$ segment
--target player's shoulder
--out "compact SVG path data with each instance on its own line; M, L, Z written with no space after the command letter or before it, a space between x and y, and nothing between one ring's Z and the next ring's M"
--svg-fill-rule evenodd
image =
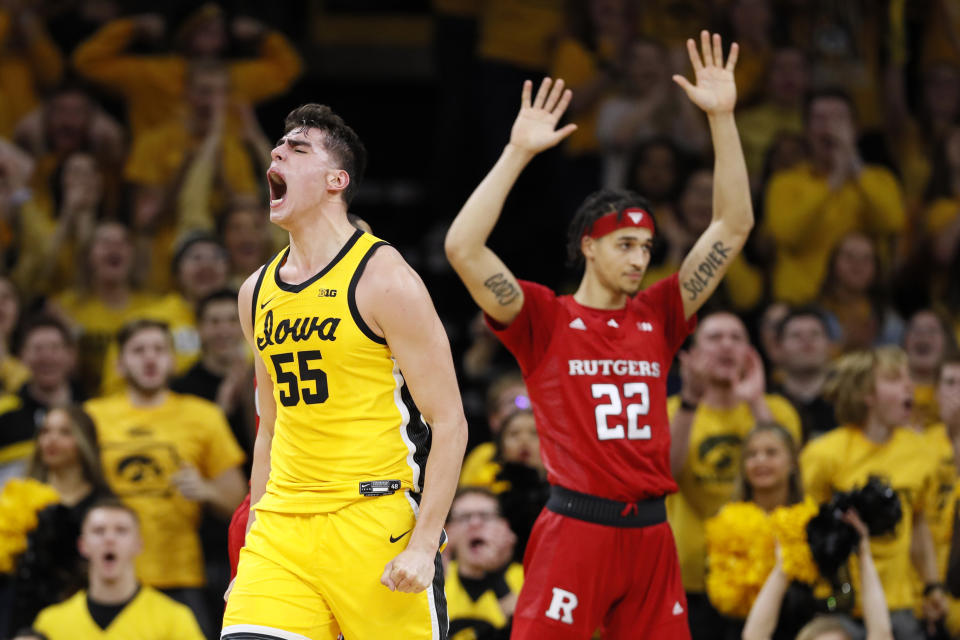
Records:
M417 293L425 291L425 286L420 276L395 247L371 236L373 241L361 263L362 272L357 280L356 289L358 293L370 293L376 295L376 300L384 302L401 297L406 298Z

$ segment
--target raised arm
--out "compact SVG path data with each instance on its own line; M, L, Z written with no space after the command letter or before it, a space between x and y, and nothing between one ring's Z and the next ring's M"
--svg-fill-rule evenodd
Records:
M517 316L523 305L523 293L515 277L498 256L485 245L500 215L507 196L524 168L536 154L557 144L576 129L576 125L570 124L557 131L556 126L570 102L572 95L570 90L564 91L563 79L553 82L547 77L542 83L535 99L531 102L532 82L527 80L523 85L521 108L512 129L509 143L492 169L472 194L458 214L447 233L445 243L446 254L451 264L465 284L474 300L489 316L504 324L508 324Z
M436 554L441 541L441 534L456 488L467 439L467 429L448 339L425 286L419 277L392 247L381 247L370 260L356 290L357 306L371 330L385 338L405 380L415 403L431 431L431 445L427 460L418 517L407 547L386 565L380 581L390 589L413 593L423 591L433 580Z
M724 65L720 35L715 34L711 37L707 31L701 31L702 59L693 39L688 39L687 46L696 77L696 86L680 75L673 76L674 81L682 87L691 101L707 114L715 156L714 175L713 214L712 221L686 257L679 271L679 279L686 318L693 316L714 291L733 260L740 252L754 224L749 182L745 161L733 113L736 100L736 88L733 74L738 54L738 44L732 43L728 59Z

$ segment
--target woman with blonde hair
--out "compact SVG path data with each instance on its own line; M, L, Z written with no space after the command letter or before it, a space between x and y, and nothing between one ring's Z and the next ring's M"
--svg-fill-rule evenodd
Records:
M834 492L847 491L864 486L871 476L880 476L899 494L903 516L893 533L873 541L871 552L889 606L894 637L901 640L926 637L913 611L920 603L909 575L915 570L925 584L922 606L926 623L933 624L944 616L946 604L945 593L938 579L936 557L930 530L923 513L934 504L937 488L929 451L922 436L907 426L911 415L913 392L905 353L897 347L883 347L872 350L849 353L834 364L825 386L825 395L832 403L840 426L809 443L800 456L805 491L819 503L827 502Z
M41 609L62 600L82 585L84 574L77 546L81 523L86 510L98 500L111 495L102 471L100 453L95 426L91 418L78 406L64 406L50 410L37 433L35 450L28 467L28 476L53 488L59 496L59 501L37 512L37 527L29 535L26 551L17 559L13 577L14 591L11 630L30 625Z
M803 571L794 571L799 564L789 564L790 576L784 575L784 590L779 595L786 603L772 616L769 636L791 640L802 625L808 621L814 601L810 589L802 585L801 575L806 572L808 580L815 578L816 572L806 548L804 524L817 512L813 505L804 503L796 442L788 430L775 422L760 422L743 439L740 469L735 486L734 501L726 505L706 524L707 568L706 591L712 605L725 616L725 628L715 630L718 639L740 639L746 617L766 577L765 571L775 566L777 544L786 545L792 562L798 548L803 552Z

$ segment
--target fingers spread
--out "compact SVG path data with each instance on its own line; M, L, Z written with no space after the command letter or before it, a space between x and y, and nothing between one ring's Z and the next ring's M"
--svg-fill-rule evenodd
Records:
M568 124L561 129L555 132L555 136L553 144L557 144L577 129L577 124Z
M726 70L733 72L737 61L739 52L739 46L735 41L731 46L728 59L726 65Z
M523 84L521 102L521 108L529 108L531 105L532 81L526 79Z
M718 66L722 66L723 62L723 58L721 38L719 34L714 34L712 39L713 45L713 57L714 63Z
M671 79L685 91L689 92L694 89L693 85L682 75L674 74Z
M545 77L542 82L534 101L533 108L542 109L549 93L550 87L552 83L551 79L549 77Z
M710 67L714 65L713 57L711 48L710 35L707 30L701 30L701 49L704 67Z
M552 113L563 93L564 83L563 80L558 78L554 83L551 91L544 105L544 109Z
M688 53L693 67L696 73L703 68L703 64L696 46L694 39L690 38L686 41ZM676 79L677 75L673 77Z
M569 88L563 92L563 93L554 111L554 113L558 118L561 117L569 105L571 101L572 97L572 92Z

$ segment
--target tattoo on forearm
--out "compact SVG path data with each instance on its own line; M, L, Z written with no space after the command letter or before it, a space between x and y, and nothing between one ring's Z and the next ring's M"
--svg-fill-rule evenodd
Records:
M518 288L504 276L503 273L497 273L484 281L484 286L491 290L500 305L508 305L517 299L519 295Z
M683 288L690 294L689 300L694 301L708 288L709 284L727 261L728 255L732 252L732 248L724 246L722 242L717 241L713 246L706 258L699 264L693 276L683 283Z

